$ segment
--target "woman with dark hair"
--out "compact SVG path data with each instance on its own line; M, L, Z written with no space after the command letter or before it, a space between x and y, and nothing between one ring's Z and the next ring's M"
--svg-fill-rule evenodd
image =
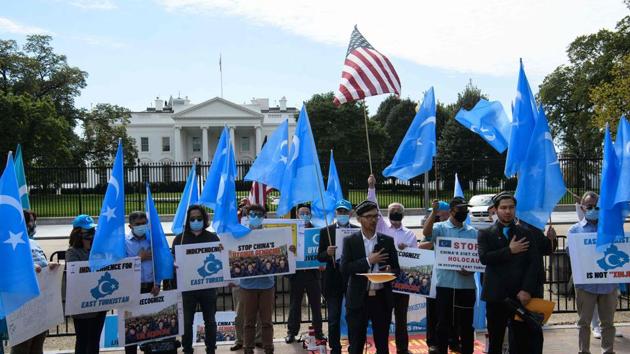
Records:
M105 321L106 311L72 315L76 335L75 350L75 354L86 354L99 353L100 334L102 330ZM70 235L70 246L66 252L66 263L81 261L88 261L96 226L92 217L88 215L83 214L76 217L72 224L73 228Z
M182 337L182 345L184 353L194 353L192 345L193 335L193 322L196 309L199 304L201 308L205 326L205 337L206 353L211 354L215 354L216 334L217 327L215 318L217 295L216 289L202 289L182 292L182 298L184 314L184 333ZM207 230L210 224L208 214L203 206L193 205L188 208L184 232L176 236L172 245L172 252L175 253L175 247L179 245L220 241L216 234Z

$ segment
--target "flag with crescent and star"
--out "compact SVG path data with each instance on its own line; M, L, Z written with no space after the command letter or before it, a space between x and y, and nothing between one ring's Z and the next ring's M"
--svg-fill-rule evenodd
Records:
M474 107L469 111L463 108L459 110L455 117L456 121L473 132L478 135L494 148L497 152L502 153L508 148L508 142L510 138L511 126L511 122L507 116L502 105L499 101L488 101L484 99L480 99Z
M146 196L145 205L149 228L149 231L147 236L150 241L152 252L153 268L154 280L156 284L161 284L162 280L173 279L174 273L174 260L159 217L151 192L148 182L146 185Z
M422 104L407 131L391 163L383 172L384 177L395 177L401 180L408 180L430 170L432 166L433 158L436 153L436 106L433 86L425 94Z
M90 266L92 270L96 270L114 263L126 257L125 238L125 230L124 226L126 217L125 210L125 203L123 155L122 141L119 140L116 155L103 202L101 212L98 219L98 223L89 257Z
M0 272L0 317L5 317L13 312L30 300L38 296L40 292L33 265L32 255L23 212L13 157L9 154L5 169L0 179L0 214L2 218L0 225L0 259L2 259L2 272Z
M543 107L540 106L536 123L528 144L528 149L524 159L520 164L518 175L518 183L515 194L515 198L518 202L516 206L516 213L517 217L540 229L544 228L555 206L565 194L566 190L561 169Z
M288 161L288 120L285 119L276 129L262 148L244 179L248 181L255 181L265 185L271 188L279 189L282 182L282 177Z
M192 205L198 204L199 195L197 182L196 163L193 164L187 178L185 186L172 223L171 231L176 235L183 233L185 226L188 208Z

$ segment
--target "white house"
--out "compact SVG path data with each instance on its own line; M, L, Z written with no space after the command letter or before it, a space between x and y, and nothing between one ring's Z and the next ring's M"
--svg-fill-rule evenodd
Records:
M295 108L286 106L287 99L283 96L276 107L270 107L268 98L252 99L250 104L239 104L217 97L198 104L192 104L187 98L174 98L164 101L158 97L155 101L155 106L140 112L132 112L130 122L127 128L128 135L136 140L140 163L159 162L170 163L196 160L208 162L212 159L223 127L228 125L237 160L254 160L260 150L265 137L272 134L276 127L287 118L289 122L289 137L294 133L296 121L294 117L299 111Z

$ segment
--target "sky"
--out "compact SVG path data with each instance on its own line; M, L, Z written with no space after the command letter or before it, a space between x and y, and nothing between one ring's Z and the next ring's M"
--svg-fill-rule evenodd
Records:
M138 112L151 105L156 96L166 99L171 95L186 97L196 104L222 94L218 57L222 57L224 98L239 103L249 102L253 97L268 97L272 106L285 95L289 106L299 107L314 94L337 90L351 31L355 24L374 48L390 58L401 80L401 97L418 101L429 87L434 86L437 101L453 103L470 80L493 100L500 100L507 109L515 97L519 58L523 60L533 91L537 92L542 80L558 66L567 63L566 48L577 36L613 27L628 11L622 0L489 0L391 1L213 0L22 0L3 2L0 14L0 39L16 39L20 45L31 32L52 35L55 52L67 55L69 64L88 72L87 85L76 102L79 106L87 108L96 103L113 103ZM367 98L370 114L374 114L384 96Z

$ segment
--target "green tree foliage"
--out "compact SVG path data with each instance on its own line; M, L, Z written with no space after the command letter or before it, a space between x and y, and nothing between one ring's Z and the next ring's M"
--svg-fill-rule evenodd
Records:
M572 156L583 157L597 156L601 154L602 129L604 121L610 121L619 117L596 120L594 114L596 104L602 107L602 103L592 101L601 97L596 94L592 94L592 89L614 81L614 68L620 65L624 57L630 53L630 16L626 16L618 22L614 31L603 29L596 33L577 37L569 46L567 52L569 64L560 66L545 78L539 92L540 98L545 108L553 134L561 143L563 154ZM626 4L630 7L630 2L626 0Z
M605 82L596 87L591 90L591 99L594 103L595 111L595 121L598 126L603 126L608 122L613 130L616 130L619 119L623 115L630 119L630 54L625 56L623 60L616 64L612 71L612 78L611 82Z
M92 161L98 166L108 165L112 163L115 156L119 139L122 139L124 149L125 163L128 167L134 165L137 155L137 149L135 139L128 136L126 128L129 123L130 115L130 111L124 107L108 104L97 104L92 110L84 112L83 119L83 125L85 138L83 146L84 149L83 154L88 161Z

